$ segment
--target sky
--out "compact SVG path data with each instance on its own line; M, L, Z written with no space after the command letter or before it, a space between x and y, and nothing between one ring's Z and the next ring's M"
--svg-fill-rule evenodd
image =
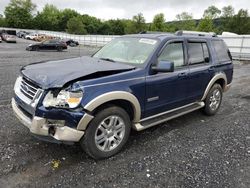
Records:
M121 18L131 19L132 17L140 12L143 13L144 17L146 18L146 22L151 22L155 14L164 13L165 17L167 21L171 21L176 19L175 16L180 13L184 11L192 13L193 17L197 19L201 18L205 9L209 6L214 5L220 8L228 5L232 5L235 9L237 11L242 8L250 10L250 4L249 0L204 0L200 1L196 0L136 0L33 0L31 1L37 5L37 11L41 11L46 3L53 4L60 9L70 8L75 10L82 14L88 14L94 16L103 20ZM0 0L0 14L3 14L5 6L11 1L9 0Z

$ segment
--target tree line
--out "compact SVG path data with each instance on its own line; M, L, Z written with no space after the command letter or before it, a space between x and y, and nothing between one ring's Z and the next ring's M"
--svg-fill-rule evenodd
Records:
M214 32L218 34L222 33L224 31L233 32L239 34L250 34L250 17L247 9L240 9L237 13L231 5L226 6L220 9L213 5L204 10L204 13L201 19L195 20L191 13L185 12L176 15L176 20L167 23L164 13L160 13L154 16L152 23L147 23L142 13L139 13L130 19L112 19L105 21L86 14L81 14L72 9L66 9L60 10L55 6L51 4L46 4L40 12L36 10L36 5L30 0L11 0L9 4L5 8L4 15L0 15L0 27L6 27L28 29L33 29L57 31L67 32L71 34L93 34L116 35L138 33L142 31L150 31L173 32L180 30L189 30L210 32Z

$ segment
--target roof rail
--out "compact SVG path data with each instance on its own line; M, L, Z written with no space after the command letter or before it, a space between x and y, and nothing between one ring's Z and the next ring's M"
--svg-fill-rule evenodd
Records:
M138 33L141 34L174 34L172 33L166 32L152 31L142 31Z
M177 36L188 35L202 36L206 36L217 37L216 33L212 32L205 32L191 31L187 31L181 30L179 31L178 31L175 33Z

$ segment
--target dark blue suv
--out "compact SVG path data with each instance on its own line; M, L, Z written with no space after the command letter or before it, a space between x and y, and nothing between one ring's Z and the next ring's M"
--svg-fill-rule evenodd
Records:
M233 73L233 67L231 55L223 40L212 34L189 32L178 32L174 34L141 34L124 36L115 39L101 49L91 57L82 57L70 59L46 62L34 63L23 67L14 87L15 95L12 100L12 107L18 119L37 137L54 142L66 143L79 142L83 148L92 158L99 159L109 157L120 151L128 139L131 128L140 131L201 108L208 115L214 115L218 110L221 104L223 92L227 91L231 85Z

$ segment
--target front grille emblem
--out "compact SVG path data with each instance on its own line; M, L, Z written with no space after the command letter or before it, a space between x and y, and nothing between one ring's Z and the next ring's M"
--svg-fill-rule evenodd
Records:
M29 92L29 90L28 86L24 85L23 86L23 90L27 92Z

